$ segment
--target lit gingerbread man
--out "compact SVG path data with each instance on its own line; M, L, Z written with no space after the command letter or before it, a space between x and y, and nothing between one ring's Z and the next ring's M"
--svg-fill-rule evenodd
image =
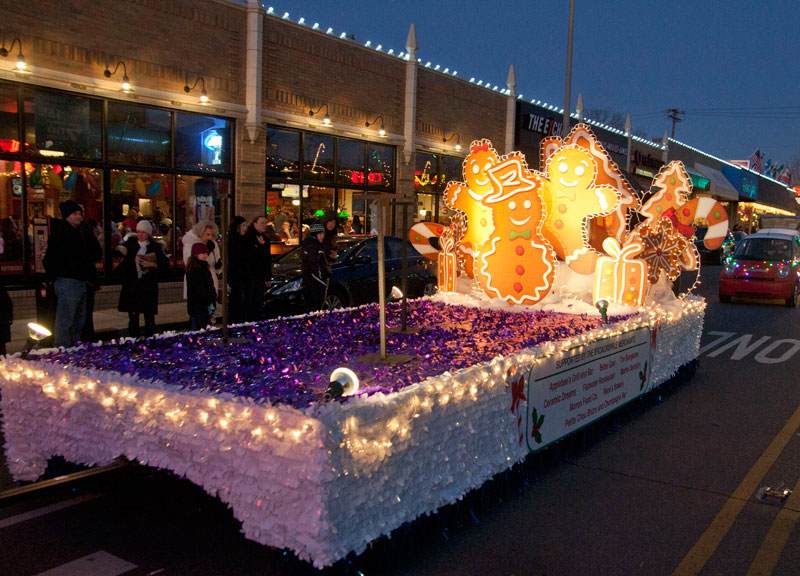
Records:
M544 207L540 194L542 183L540 175L527 171L521 154L511 154L489 170L489 175L493 183L493 191L483 198L482 202L492 210L494 230L481 251L476 267L476 276L484 292L489 296L501 298L512 304L534 304L546 297L554 283L555 271L555 260L551 248L542 234Z
M465 270L468 276L474 277L474 260L493 230L491 209L481 203L481 199L493 190L493 186L487 171L497 164L499 157L489 141L485 139L473 143L469 154L463 164L463 175L466 184L458 182L450 182L445 191L445 202L449 207L466 215L466 229L459 242L459 252L465 257Z
M592 155L583 148L572 145L564 145L547 159L543 189L543 197L547 216L544 223L543 234L553 247L557 256L576 272L582 274L590 274L594 272L599 253L589 246L585 228L586 218L609 215L614 212L619 201L619 192L613 187L606 185L596 186L597 164Z

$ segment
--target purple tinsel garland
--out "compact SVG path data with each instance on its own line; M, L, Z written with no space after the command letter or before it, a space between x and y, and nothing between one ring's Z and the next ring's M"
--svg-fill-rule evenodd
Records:
M380 351L379 307L375 305L323 314L268 321L229 329L230 344L223 346L219 329L161 338L82 346L68 351L40 355L36 359L76 367L112 371L208 394L226 393L250 398L257 403L285 403L301 409L319 400L327 387L330 373L339 366L350 367L361 379L360 394L388 393L447 371L454 371L546 342L573 337L601 325L600 317L537 311L509 312L453 305L428 300L408 301L407 326L424 328L416 334L387 333L388 354L409 354L417 358L397 366L360 363L355 358ZM399 302L387 305L387 326L401 325L401 308Z

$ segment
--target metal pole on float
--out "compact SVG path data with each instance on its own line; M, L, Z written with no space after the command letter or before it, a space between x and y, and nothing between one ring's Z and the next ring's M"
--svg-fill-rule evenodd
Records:
M570 112L571 90L572 49L573 41L574 7L574 0L570 0L570 5L568 31L567 60L566 65L565 99L562 130L562 136L565 137L568 135L570 128Z
M377 215L378 223L378 279L380 331L380 357L382 360L386 359L386 311L385 268L385 205L379 198L377 201L378 209Z

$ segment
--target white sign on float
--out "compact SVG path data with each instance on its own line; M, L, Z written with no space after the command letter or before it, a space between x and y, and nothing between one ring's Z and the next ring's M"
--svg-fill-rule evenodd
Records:
M535 364L528 375L527 390L527 409L525 431L526 443L530 451L537 451L624 405L648 390L651 347L650 328L644 327L620 335L573 348L561 354L552 355Z

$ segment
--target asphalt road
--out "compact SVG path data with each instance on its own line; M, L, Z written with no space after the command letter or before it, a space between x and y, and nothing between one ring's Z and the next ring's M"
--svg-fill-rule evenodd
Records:
M708 302L701 353L695 377L643 402L527 467L524 474L508 475L459 506L450 508L390 540L377 543L367 554L325 572L343 574L435 575L684 575L800 574L800 532L795 525L800 513L800 388L796 375L800 366L800 311L777 304L743 303L719 304L716 293L717 267L706 267L698 291ZM101 475L28 495L0 499L0 574L65 576L69 574L104 575L288 575L320 573L287 554L247 541L238 534L238 524L224 505L191 484L166 473L133 465ZM759 497L765 487L796 491L785 500Z

